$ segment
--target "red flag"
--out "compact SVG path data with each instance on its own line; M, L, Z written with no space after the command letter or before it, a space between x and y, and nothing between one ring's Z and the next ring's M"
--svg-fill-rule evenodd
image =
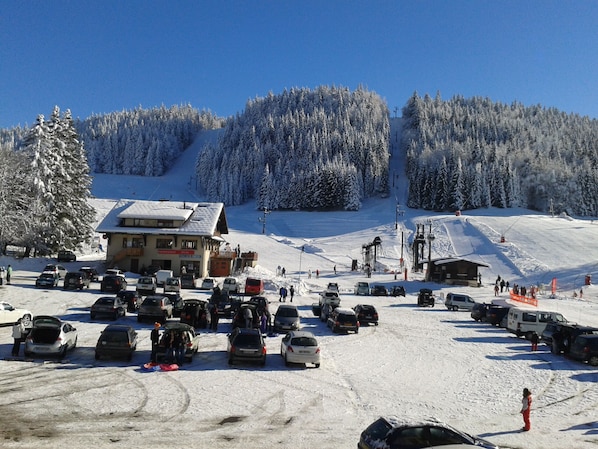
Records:
M556 292L556 286L557 282L556 278L553 278L551 282L551 292L554 296Z

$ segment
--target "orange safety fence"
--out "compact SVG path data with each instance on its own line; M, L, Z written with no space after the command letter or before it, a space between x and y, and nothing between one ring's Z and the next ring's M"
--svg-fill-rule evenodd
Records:
M536 306L538 305L538 302L536 298L527 296L524 296L516 294L511 290L510 292L510 296L511 300L531 305Z

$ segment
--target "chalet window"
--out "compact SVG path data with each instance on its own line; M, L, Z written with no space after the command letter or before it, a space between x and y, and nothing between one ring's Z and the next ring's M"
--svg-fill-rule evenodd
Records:
M162 228L171 228L175 227L174 225L174 221L172 220L158 219L157 222L157 227Z
M181 248L186 249L197 249L197 240L182 240L181 247Z
M156 242L156 248L161 249L165 249L172 248L173 244L173 240L169 238L170 239L157 239Z

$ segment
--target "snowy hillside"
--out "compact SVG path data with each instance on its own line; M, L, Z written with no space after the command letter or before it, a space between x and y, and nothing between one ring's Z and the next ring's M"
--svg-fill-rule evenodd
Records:
M224 236L231 245L259 252L258 267L239 276L257 275L264 278L272 312L279 306L278 287L295 285L303 328L315 333L323 350L321 368L286 367L279 353L281 336L267 338L268 360L264 368L251 365L226 365L226 334L231 328L226 319L216 333L202 332L200 350L193 363L176 372L145 372L140 366L149 359L149 324L138 324L133 313L120 320L137 328L141 340L132 362L93 359L93 347L106 322L89 320L89 307L100 294L97 284L82 292L34 289L33 281L47 260L1 259L0 265L12 264L15 270L13 285L0 287L0 299L41 314L55 314L76 325L79 331L78 348L62 363L0 361L0 438L4 448L96 447L101 448L252 448L263 447L300 448L355 448L361 431L382 414L415 419L435 417L462 430L482 436L507 449L594 449L598 443L598 369L552 354L545 345L532 354L529 343L490 325L474 322L466 312L449 312L439 299L451 291L465 292L480 302L495 300L492 286L497 275L522 285L547 284L555 276L559 285L555 299L544 293L539 296L540 307L560 311L570 320L598 326L598 287L584 285L585 276L596 274L598 222L540 215L526 210L496 209L465 211L463 215L431 214L405 208L401 156L392 152L391 171L396 178L389 198L366 200L359 212L273 212L266 217L266 233L262 234L261 212L252 204L225 208L231 234ZM482 288L452 287L421 282L422 274L409 271L407 280L393 273L402 254L409 269L411 256L408 244L417 223L424 223L435 233L431 257L458 255L490 264L482 273ZM189 187L199 141L195 143L166 175L158 178L95 176L93 188L95 206L105 213L119 197L154 199L199 199ZM343 307L370 302L379 310L379 326L362 326L358 334L333 334L311 311L311 305L330 281L339 282ZM363 273L349 271L353 259L361 260L362 245L378 237L382 240L378 269L370 280L373 284L404 285L407 297L356 297L352 285L366 279ZM533 391L532 432L521 433L521 391L525 386ZM421 287L432 287L438 298L435 308L417 308L415 295ZM8 355L12 343L10 327L0 328L0 353ZM101 263L101 254L89 252L67 268ZM208 297L205 292L186 290L183 297ZM286 277L276 276L277 266L286 267ZM135 276L129 273L130 289L134 288ZM573 297L583 287L583 299ZM397 201L405 214L397 214ZM498 299L509 301L505 292Z

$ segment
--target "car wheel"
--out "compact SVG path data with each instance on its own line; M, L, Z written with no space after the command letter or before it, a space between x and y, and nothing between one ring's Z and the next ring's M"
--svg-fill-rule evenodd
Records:
M288 358L286 354L285 353L284 362L285 362L285 366L289 366L290 364L288 360Z
M598 366L598 356L592 356L588 359L588 363L592 366Z
M138 316L137 319L138 322L142 322L142 317L140 316Z
M320 366L319 362L318 364L317 362L315 365L315 368L319 368Z
M261 366L265 366L266 364L266 358L264 357L260 364Z
M77 347L78 339L78 337L76 337L72 348L73 349Z
M59 354L59 358L62 359L66 356L67 348L67 346L63 346Z

